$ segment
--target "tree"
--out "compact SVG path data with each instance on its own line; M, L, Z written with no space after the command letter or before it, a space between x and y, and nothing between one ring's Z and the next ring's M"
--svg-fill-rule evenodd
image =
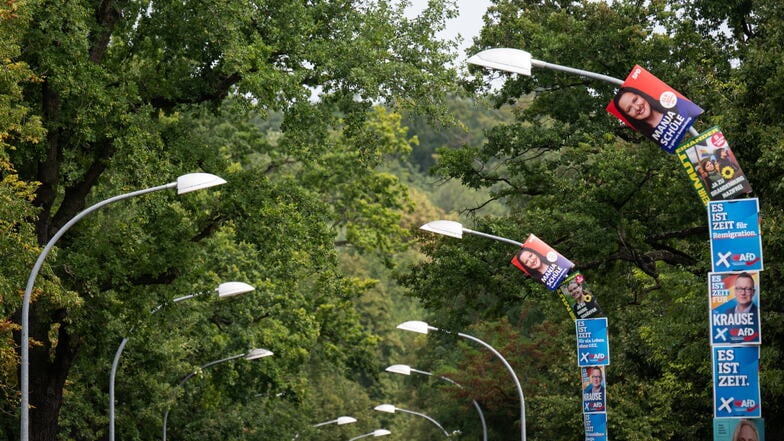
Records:
M99 438L105 436L105 380L116 344L133 328L135 337L155 345L130 349L123 360L118 389L125 410L117 421L127 440L156 437L162 411L173 402L177 379L203 362L258 345L274 346L275 363L223 366L211 402L243 397L235 376L251 373L249 386L284 390L298 383L298 372L314 351L340 369L359 369L367 363L374 338L358 327L352 301L365 289L365 281L345 276L337 266L336 244L384 254L398 248L404 232L396 222L408 205L405 190L395 178L376 169L386 158L410 147L397 115L404 110L444 118L443 99L452 88L454 71L444 68L455 46L433 37L453 11L449 2L434 1L418 19L404 18L406 2L310 1L263 2L236 0L219 3L98 1L10 2L0 22L3 37L4 67L27 67L38 78L15 73L1 97L2 119L3 154L18 173L20 183L37 183L32 204L11 207L21 235L33 234L38 244L45 244L59 228L85 207L119 193L161 184L189 171L207 171L228 179L227 187L175 199L172 194L157 194L124 203L91 216L62 238L38 281L31 311L31 440ZM149 310L179 295L210 289L228 277L256 285L256 294L212 307L173 308L150 322ZM4 401L2 427L13 428L13 401ZM266 130L263 123L268 115L282 115L280 125ZM23 202L31 187L19 188L16 197Z

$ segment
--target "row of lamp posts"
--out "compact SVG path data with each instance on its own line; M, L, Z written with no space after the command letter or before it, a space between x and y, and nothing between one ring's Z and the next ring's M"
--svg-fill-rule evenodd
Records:
M176 182L133 192L109 198L90 207L79 213L55 233L40 254L28 279L23 299L21 318L21 363L20 372L21 394L20 425L20 441L29 441L29 343L29 314L30 300L37 275L45 259L57 241L67 230L84 217L94 211L113 202L161 190L176 188L178 195L226 183L222 178L207 173L194 173L179 177ZM624 82L613 77L533 59L529 53L516 49L498 48L484 51L469 58L468 63L519 74L531 75L532 67L548 69L581 76L620 85ZM447 221L439 221L422 227L424 229L455 237L462 237L463 233L473 234L521 246L520 242L467 229L458 224ZM502 360L512 374L520 399L520 414L521 440L526 439L524 394L514 371L508 363L495 349L478 339L461 333L455 334L481 344L489 349ZM423 322L407 322L398 327L422 333L440 330ZM125 338L118 349L113 367L111 382L113 387L114 374L119 356L128 338ZM378 430L352 439L357 439L367 436L382 436L389 433L384 429ZM111 418L110 436L113 440L113 399L110 398ZM689 128L691 135L697 133L694 129Z

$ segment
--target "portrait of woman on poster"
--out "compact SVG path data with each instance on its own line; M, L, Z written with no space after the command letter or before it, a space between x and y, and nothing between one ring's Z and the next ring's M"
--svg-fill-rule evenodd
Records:
M735 429L732 439L732 441L760 441L758 432L757 428L750 420L746 419L740 420Z
M668 110L658 101L645 92L633 87L621 87L616 94L613 99L616 108L621 115L638 131L648 136L652 135ZM674 112L677 113L677 107Z
M517 254L517 259L529 276L537 280L541 280L545 272L549 266L545 257L537 251L528 247L522 247L520 251Z
M708 188L713 188L714 184L724 179L719 171L719 168L716 162L710 158L703 158L700 162L700 167L705 174L705 183Z

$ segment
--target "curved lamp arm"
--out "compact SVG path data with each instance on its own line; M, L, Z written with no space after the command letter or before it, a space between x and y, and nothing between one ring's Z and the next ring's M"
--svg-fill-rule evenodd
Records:
M410 375L411 372L419 373L424 375L433 376L431 372L415 369L407 365L397 364L388 367L385 371L406 375ZM483 441L487 441L487 427L485 417L480 405L476 400L472 400L472 402L479 415L483 431ZM462 389L462 385L447 377L443 376L438 376L438 378Z
M398 411L415 415L426 419L435 425L444 433L446 437L449 437L450 435L436 420L431 417L427 415L422 413L404 409L395 406L390 404L382 404L375 407L374 410L390 413L394 413Z
M20 403L20 441L29 441L29 314L30 302L35 281L45 259L58 240L76 223L89 214L111 203L157 191L174 188L181 194L226 183L222 178L207 173L194 173L178 177L177 181L166 184L115 196L97 203L78 213L58 230L52 237L38 256L27 282L22 304L21 317L21 331L20 344L21 348L20 365L21 398Z
M178 384L178 387L182 387L189 379L196 375L199 371L211 366L243 357L247 360L253 360L264 357L275 355L270 350L259 348L257 349L253 349L245 353L232 356L217 360L212 361L200 366L199 370L192 371L182 378ZM163 432L162 437L163 441L166 441L168 416L171 408L167 408L163 417Z
M115 441L115 380L120 358L125 346L129 339L126 335L122 340L116 351L112 364L110 373L109 392L109 441ZM191 294L173 299L170 303L176 303L196 297L205 294L216 292L219 298L233 296L252 291L256 288L243 282L224 282L218 286L217 290ZM160 310L166 304L161 304L151 310L150 314L154 314ZM133 332L133 327L128 333Z
M510 373L514 381L519 396L520 402L521 437L522 441L526 441L525 405L525 401L523 391L518 378L514 370L505 358L494 348L487 343L475 337L463 333L457 332L446 331L430 325L422 321L407 321L397 326L397 328L427 335L429 331L439 331L447 333L454 334L478 343L486 348L499 358Z

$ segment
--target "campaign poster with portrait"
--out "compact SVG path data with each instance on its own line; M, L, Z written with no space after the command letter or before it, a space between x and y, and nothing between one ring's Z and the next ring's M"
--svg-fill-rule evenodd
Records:
M512 260L512 264L534 279L544 284L548 289L553 291L557 289L561 282L567 277L570 270L574 267L573 263L564 257L532 233L523 244L521 248L515 255Z
M765 441L764 418L713 418L713 441Z
M761 401L759 377L759 364L760 346L712 346L713 364L714 418L726 417L733 418L754 418L761 417Z
M713 272L746 271L763 271L762 245L760 231L759 204L758 198L749 198L726 201L712 201L708 202L709 228Z
M704 112L701 108L662 81L640 66L635 65L606 109L610 113L632 128L651 138L660 147L668 153L673 153L698 116Z
M711 345L740 344L761 344L761 336L759 298L759 272L749 271L750 272L708 273L708 280L711 334Z
M591 413L589 414L584 414L585 441L607 441L607 413Z
M585 280L584 276L578 271L570 274L560 285L560 290L563 297L569 305L570 314L573 319L582 319L602 316L602 311L595 296Z
M717 125L680 145L676 150L676 154L684 167L696 191L705 204L710 200L723 200L738 199L742 195L753 192L751 186L740 166L726 139Z
M593 366L581 368L583 413L606 412L606 393L605 372L603 366Z

